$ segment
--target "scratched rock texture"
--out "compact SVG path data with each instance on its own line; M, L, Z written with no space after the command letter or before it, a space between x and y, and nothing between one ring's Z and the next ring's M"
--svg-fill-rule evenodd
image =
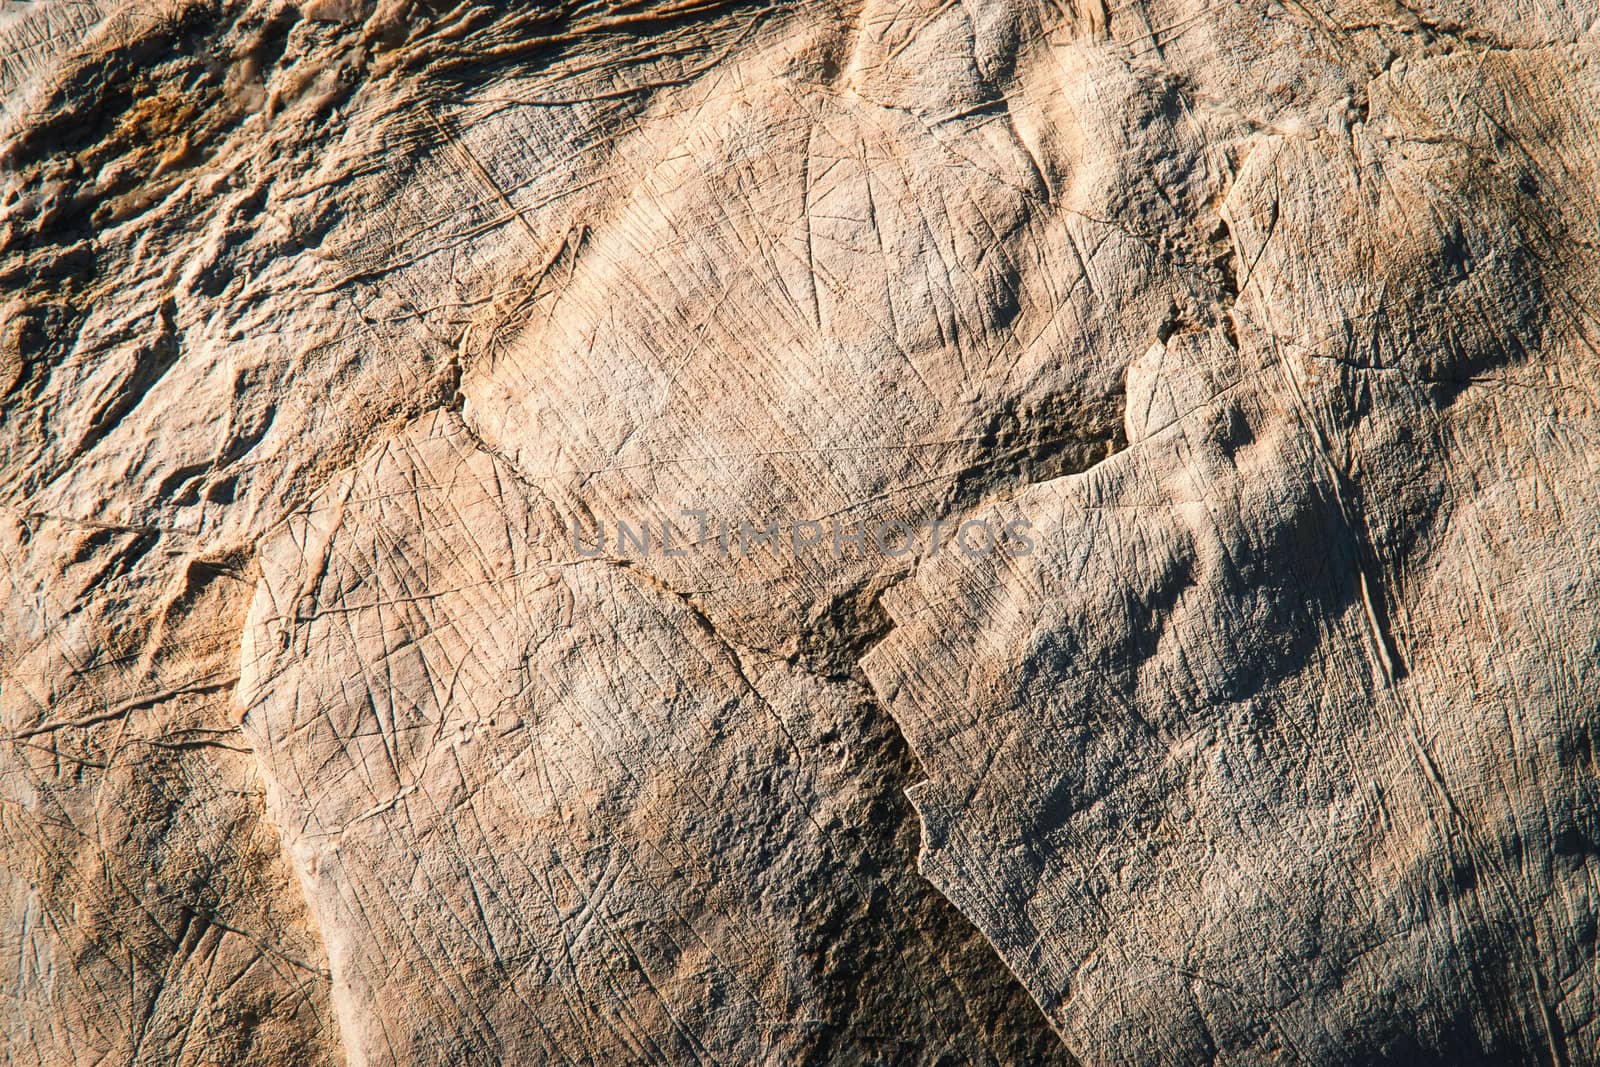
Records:
M1582 1L794 3L43 0L0 4L0 1051L12 1064L915 1063L1596 1063L1600 492L1596 5ZM800 551L776 542L730 554L684 510L739 522L1025 522L1032 551ZM673 526L674 552L578 551L569 531L621 519Z

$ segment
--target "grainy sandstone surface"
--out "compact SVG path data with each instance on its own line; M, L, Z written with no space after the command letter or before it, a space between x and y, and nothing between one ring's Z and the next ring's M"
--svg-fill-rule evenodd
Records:
M41 0L0 4L0 1050L8 1064L970 1063L1147 1065L1599 1062L1600 390L1600 10L1589 0L929 0L793 3ZM972 552L950 538L965 523L1014 532ZM921 529L907 551L838 531ZM804 522L821 540L739 538ZM650 550L619 537L618 520L653 531Z

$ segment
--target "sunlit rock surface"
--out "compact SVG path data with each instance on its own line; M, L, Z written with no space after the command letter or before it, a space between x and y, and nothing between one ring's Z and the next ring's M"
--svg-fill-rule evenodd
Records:
M1130 1064L1596 1063L1600 526L1599 74L1592 3L781 3L35 3L0 5L0 1051L11 1064L976 1063Z

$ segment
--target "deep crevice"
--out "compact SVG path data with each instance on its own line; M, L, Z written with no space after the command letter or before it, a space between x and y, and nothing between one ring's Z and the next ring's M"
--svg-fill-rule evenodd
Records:
M1126 448L1125 421L1125 396L1120 386L1101 398L1054 394L1033 401L1011 400L990 414L979 429L976 443L979 458L953 475L952 484L939 512L948 516L973 509L996 492L1085 472Z

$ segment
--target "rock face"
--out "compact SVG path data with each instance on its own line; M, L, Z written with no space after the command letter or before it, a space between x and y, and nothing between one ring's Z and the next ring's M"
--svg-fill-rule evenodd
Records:
M1600 42L1593 3L1171 2L747 3L43 2L0 6L0 901L0 1051L14 1064L912 1063L1600 1063L1600 811L1595 764L1600 652Z

